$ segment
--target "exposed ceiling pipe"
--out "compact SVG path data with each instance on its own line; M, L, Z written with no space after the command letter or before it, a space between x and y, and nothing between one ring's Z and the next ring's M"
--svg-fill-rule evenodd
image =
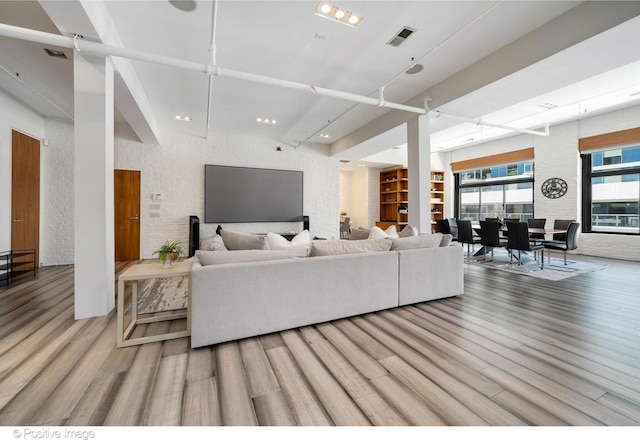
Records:
M212 4L212 17L211 30L210 53L209 66L217 66L217 50L215 41L217 24L217 12L218 4L217 0L214 0ZM213 75L209 74L208 95L207 105L206 136L207 141L210 137L210 132L211 116L212 106L213 84Z
M29 41L71 48L94 55L115 56L153 63L202 73L213 76L227 77L296 90L376 106L400 110L423 115L428 113L434 116L461 119L467 119L423 108L385 101L383 97L374 98L287 80L280 79L229 69L223 69L216 65L198 63L160 55L87 41L82 39L66 37L3 24L0 24L0 35ZM502 128L518 132L524 132L541 136L547 136L547 133L513 127L501 126ZM468 119L467 122L478 123L475 119ZM496 124L482 123L487 126Z

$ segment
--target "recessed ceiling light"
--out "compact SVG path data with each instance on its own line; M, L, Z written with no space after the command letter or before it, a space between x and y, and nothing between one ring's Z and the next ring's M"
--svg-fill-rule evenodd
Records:
M551 103L546 102L548 103L538 104L539 108L540 107L550 110L558 107L558 105Z
M416 74L423 70L423 65L419 64L415 64L405 71L406 74Z
M182 121L191 121L192 119L192 118L188 116L184 116L176 115L174 117L175 120Z
M169 0L169 3L178 9L183 10L181 11L189 12L195 10L196 6L196 2L193 0Z
M356 28L362 21L363 17L335 6L323 2L319 2L314 13L314 14L321 17Z
M321 134L319 135L322 139L323 138L327 139L331 137L331 135L327 134Z
M279 123L279 121L275 119L258 117L256 118L256 122L257 122L269 125L278 125Z

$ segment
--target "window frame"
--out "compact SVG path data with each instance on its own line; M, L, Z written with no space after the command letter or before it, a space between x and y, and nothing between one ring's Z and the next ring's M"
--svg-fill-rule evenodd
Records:
M600 153L611 150L638 147L634 144L590 150L580 154L582 162L582 216L583 220L589 219L587 221L583 221L581 227L581 232L586 233L591 233L617 235L640 236L640 227L637 232L621 231L594 231L592 225L592 202L593 204L592 179L595 177L602 177L630 175L635 175L640 174L640 166L634 167L595 171L595 173L592 168L592 156L596 153Z

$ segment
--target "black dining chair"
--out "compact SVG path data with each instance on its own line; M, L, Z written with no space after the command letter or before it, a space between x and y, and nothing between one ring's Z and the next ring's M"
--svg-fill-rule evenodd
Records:
M451 234L451 230L449 221L446 219L438 219L436 220L436 224L437 232L439 232L445 234Z
M457 222L455 218L448 218L449 226L451 232L450 232L452 236L452 240L453 240L457 241L458 237L458 229Z
M563 251L564 257L564 265L567 265L567 259L566 255L568 251L577 249L578 245L578 234L580 223L576 222L571 222L568 227L567 231L565 235L566 237L564 241L553 240L549 241L545 241L541 244L548 250L548 261L550 265L551 250L558 250Z
M546 224L546 219L540 218L528 218L527 223L529 228L539 228L544 229ZM530 233L530 241L534 244L539 244L545 240L545 233Z
M517 258L518 262L517 266L523 265L522 256L522 252L533 252L535 260L540 260L540 265L541 269L544 269L544 246L541 244L536 244L532 245L529 234L529 226L527 222L509 222L509 232L507 247L511 256L510 261L512 266L515 251L518 252ZM541 251L541 257L538 259L536 254Z
M493 261L494 249L496 248L503 247L507 244L505 240L500 238L500 228L498 222L494 221L480 221L480 244L485 247L484 257L485 261L488 252L491 252L491 261Z
M557 229L568 230L569 225L573 222L575 222L575 220L567 220L558 219L554 220L554 229ZM557 233L553 234L552 239L554 241L566 241L566 237L567 233L565 232L560 232L562 233Z
M467 259L470 260L472 246L475 250L475 244L480 244L480 237L475 236L472 228L472 224L470 220L457 220L458 232L458 242L464 245L465 243L467 246Z

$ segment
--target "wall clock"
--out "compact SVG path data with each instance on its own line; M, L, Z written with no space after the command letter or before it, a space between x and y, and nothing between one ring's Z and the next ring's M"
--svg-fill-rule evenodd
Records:
M568 187L567 183L561 178L550 178L545 180L541 187L542 194L549 198L554 199L562 197L567 191Z

